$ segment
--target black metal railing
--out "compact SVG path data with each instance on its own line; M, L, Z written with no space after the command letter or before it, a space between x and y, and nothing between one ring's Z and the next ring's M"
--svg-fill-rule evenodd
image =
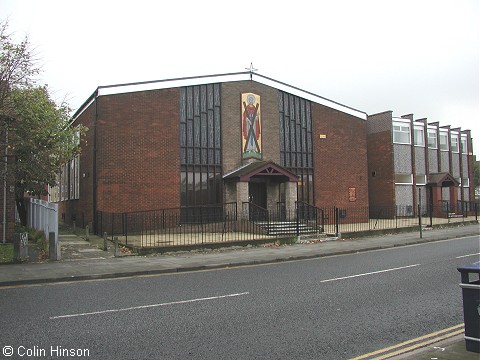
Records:
M105 232L108 238L113 240L118 239L121 243L142 247L154 247L177 246L246 241L298 235L305 233L318 233L337 234L412 227L427 226L473 220L478 221L478 202L462 202L454 207L444 203L437 205L425 204L416 208L411 206L371 207L317 207L297 201L295 209L289 211L283 206L277 206L276 211L268 211L251 203L247 202L242 204L242 210L238 211L236 203L230 203L221 205L170 209L123 213L113 213L98 211L96 215L96 234L102 236ZM456 213L451 212L455 207Z

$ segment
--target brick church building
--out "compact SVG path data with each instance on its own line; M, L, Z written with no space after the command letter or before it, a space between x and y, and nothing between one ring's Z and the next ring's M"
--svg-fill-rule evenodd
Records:
M74 115L71 126L82 124L89 128L82 145L82 153L62 168L58 186L50 191L50 199L60 203L59 214L67 222L94 223L97 211L120 213L165 209L193 208L234 203L239 209L248 202L272 212L281 208L286 212L293 211L299 202L314 207L367 208L374 205L369 199L381 199L390 205L399 200L401 187L395 187L396 175L393 153L407 150L392 144L392 121L386 126L385 144L367 144L368 139L378 141L378 127L367 129L368 115L363 112L253 72L184 78L98 87ZM388 184L379 184L383 171L373 163L375 149L387 148L391 158L386 164L392 169L384 179ZM470 178L471 190L461 191L459 199L473 200L473 164L469 137L470 156L463 166L461 177ZM416 172L433 176L424 183L437 181L441 188L443 180L456 187L460 184L449 178L447 167ZM375 182L377 190L369 186L369 180ZM387 195L371 194L386 190ZM413 122L408 136L413 137ZM369 120L378 124L378 116ZM412 206L415 200L412 193Z

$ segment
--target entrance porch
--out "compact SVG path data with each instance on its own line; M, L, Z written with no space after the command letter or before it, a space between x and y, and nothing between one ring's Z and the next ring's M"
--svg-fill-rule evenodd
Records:
M274 213L283 220L288 220L289 214L294 214L297 197L297 176L286 169L270 161L257 161L245 165L223 176L225 187L225 201L228 203L236 203L238 209L241 209L241 218L247 220L262 221L267 214Z

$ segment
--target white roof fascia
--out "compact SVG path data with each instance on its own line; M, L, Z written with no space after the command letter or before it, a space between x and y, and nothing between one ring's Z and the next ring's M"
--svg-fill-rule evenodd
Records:
M248 73L237 73L233 74L217 75L198 77L189 77L185 78L171 79L138 83L124 84L108 86L99 86L98 96L101 96L117 94L152 90L173 88L177 87L199 85L235 81L248 80L249 76Z
M104 86L98 87L98 96L153 90L198 85L239 81L252 80L258 82L303 98L319 104L351 115L365 120L368 118L366 113L327 99L315 94L295 87L255 73L245 72L237 73L192 77L134 83Z
M255 77L255 81L259 82L261 83L289 93L298 96L316 103L348 114L362 119L367 121L367 115L366 113L327 99L315 94L275 80L260 75Z

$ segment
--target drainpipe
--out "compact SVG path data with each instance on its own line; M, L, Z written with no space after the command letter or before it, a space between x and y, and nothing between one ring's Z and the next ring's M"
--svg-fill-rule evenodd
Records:
M4 178L3 199L3 239L2 241L4 245L6 242L6 237L7 217L6 213L7 209L7 175L8 153L8 129L6 126L5 131L5 143L6 141L5 150L5 158L4 156L5 161Z
M93 184L93 228L95 235L97 232L97 226L98 228L97 219L97 213L96 215L97 209L97 127L98 107L97 103L98 95L98 87L94 94L94 108L93 131L93 174L92 178Z

